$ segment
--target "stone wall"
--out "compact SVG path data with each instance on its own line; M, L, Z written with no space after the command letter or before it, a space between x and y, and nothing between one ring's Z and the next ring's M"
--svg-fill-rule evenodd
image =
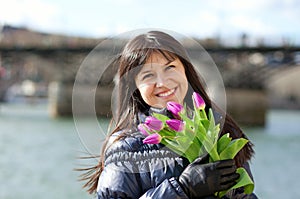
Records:
M263 126L265 125L267 109L268 109L268 99L266 93L262 90L257 90L237 89L226 89L227 101L227 111L233 118L237 122L242 125L249 126Z
M300 109L300 87L299 89L300 81L300 68L299 66L297 67L290 67L290 69L288 69L282 72L276 74L269 79L266 86L267 88L267 94L268 92L270 106L274 108Z
M76 87L77 91L76 92L76 100L72 100L73 94L73 85L69 84L66 85L58 82L52 82L49 86L49 112L52 117L65 116L70 116L73 114L77 114L77 116L92 116L96 114L98 116L111 116L111 97L112 88L108 87L98 87L96 92L89 86L85 85L79 86L81 87Z

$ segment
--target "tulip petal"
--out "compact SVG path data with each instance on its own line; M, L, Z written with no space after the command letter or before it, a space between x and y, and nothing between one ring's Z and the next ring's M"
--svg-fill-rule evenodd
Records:
M155 134L152 134L146 137L143 141L144 144L156 144L160 143L162 138L158 133L153 133Z
M205 107L205 102L202 97L198 93L194 92L192 96L195 104L196 108L200 109L204 109Z
M150 116L148 116L145 121L145 125L150 129L157 131L159 131L163 128L163 124L162 121L161 121L154 117Z
M181 120L173 119L169 119L171 120L167 120L166 123L170 128L178 132L181 132L184 128L184 124Z
M144 124L139 124L138 127L139 130L143 135L148 136L149 134L146 129L148 129L149 130L147 126Z
M181 104L174 102L167 102L167 108L173 115L178 116L179 116L179 113L183 110L183 106Z

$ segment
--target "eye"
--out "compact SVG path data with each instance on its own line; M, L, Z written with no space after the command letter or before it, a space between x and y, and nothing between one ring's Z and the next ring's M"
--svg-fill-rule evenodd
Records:
M142 80L148 79L149 78L153 76L153 74L151 73L147 73L149 74L145 74L142 78Z
M177 67L174 65L170 65L166 67L166 71L167 70Z

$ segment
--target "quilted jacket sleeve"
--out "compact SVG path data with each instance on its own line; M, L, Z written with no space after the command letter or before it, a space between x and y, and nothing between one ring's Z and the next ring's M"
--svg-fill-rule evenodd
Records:
M153 198L164 199L162 198L171 199L188 199L188 198L185 194L175 178L171 178L169 179L165 179L158 187L150 189L141 197L140 198L142 199L151 198L155 199Z
M120 199L135 198L176 199L186 199L188 198L183 191L175 178L177 176L181 173L184 166L180 164L181 161L172 156L163 150L156 150L152 148L145 150L140 148L139 140L133 140L127 139L124 141L118 141L113 144L108 151L108 154L105 161L105 166L99 178L97 192L98 199L110 199L115 198Z
M188 198L183 191L176 180L174 178L166 179L160 184L157 187L148 189L145 193L141 193L144 191L140 187L138 174L127 173L119 172L109 172L102 173L100 180L103 178L102 185L98 187L98 191L97 193L98 199L111 199L115 198L119 199L136 198L147 199L145 198L158 199L188 199Z

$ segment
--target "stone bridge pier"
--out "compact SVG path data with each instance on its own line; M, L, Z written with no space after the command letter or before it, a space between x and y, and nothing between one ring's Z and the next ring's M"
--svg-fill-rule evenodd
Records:
M68 57L59 56L61 60L65 60L67 67L63 67L64 69L61 73L58 71L59 76L49 83L48 91L49 107L49 112L52 117L64 116L68 116L75 114L82 116L89 116L93 115L102 116L110 116L111 104L111 96L113 88L112 79L114 74L108 73L101 75L108 66L110 63L109 49L97 49L97 50L81 53L83 52L72 52L72 56ZM104 81L100 82L101 76ZM65 68L69 68L66 71Z

